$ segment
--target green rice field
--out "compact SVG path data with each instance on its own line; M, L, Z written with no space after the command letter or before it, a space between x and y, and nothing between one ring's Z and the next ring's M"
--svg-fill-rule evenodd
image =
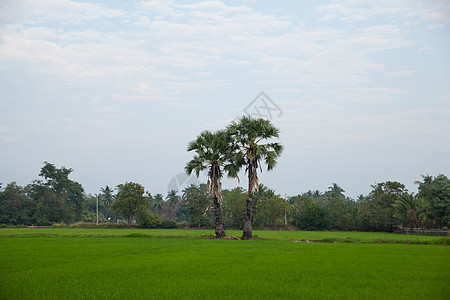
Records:
M302 299L381 299L449 299L450 247L440 244L448 244L448 238L380 233L281 231L254 231L261 238L249 241L207 239L213 230L81 229L46 229L0 229L0 299ZM228 235L240 236L241 231L227 231ZM309 241L323 241L316 244Z

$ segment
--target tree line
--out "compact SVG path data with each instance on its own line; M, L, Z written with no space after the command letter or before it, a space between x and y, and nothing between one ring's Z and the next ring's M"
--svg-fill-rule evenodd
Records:
M49 225L57 223L94 222L98 203L100 222L111 222L119 217L124 218L129 226L137 219L140 226L150 228L160 227L165 228L177 226L175 222L184 223L191 227L214 227L217 239L225 236L225 228L238 228L243 230L243 238L251 240L253 226L260 228L294 228L312 230L338 230L393 231L403 227L439 228L448 226L449 218L450 180L442 174L435 177L427 175L417 182L419 191L416 195L409 193L402 183L388 181L375 184L368 195L361 195L355 200L345 196L343 189L334 182L327 191L309 191L292 197L283 197L259 182L258 175L264 165L269 171L275 168L277 158L283 153L283 145L270 140L279 137L279 130L269 120L249 118L245 116L233 122L224 129L215 132L203 131L188 146L187 150L195 153L185 168L187 174L206 172L208 180L205 184L187 186L179 196L176 191L169 191L165 198L163 194L150 195L141 184L130 182L118 185L115 189L108 186L101 188L101 193L94 195L86 194L81 184L68 178L73 170L63 167L59 168L46 161L39 174L41 178L24 187L18 186L14 181L3 188L0 183L0 224L13 225L24 224ZM248 178L248 188L222 189L221 179L225 176L236 179L240 170L244 170Z
M325 191L309 191L293 196L283 197L261 183L253 196L254 206L253 226L258 228L281 229L290 227L306 230L327 230L394 231L402 227L417 228L441 228L448 225L450 212L449 204L450 194L450 180L442 174L435 177L426 175L418 182L418 194L410 194L402 183L388 181L375 184L368 195L361 195L354 199L346 196L343 188L334 183ZM126 192L137 208L134 216L142 227L173 227L173 222L194 228L214 228L214 215L211 208L212 196L205 184L187 186L179 196L176 190L169 191L166 195L158 194L152 195L138 184L129 182L120 185L116 188L104 187L98 195L85 194L81 184L67 178L72 171L63 167L59 169L46 162L40 174L45 180L37 180L23 188L13 181L0 189L0 224L13 225L51 225L57 223L96 222L96 204L99 199L99 222L113 222L119 217L127 219L127 213L120 213L121 209L113 204L124 196L123 189L129 186L135 186L136 195ZM247 191L240 187L230 189L223 189L222 215L224 228L243 229L246 210ZM122 207L127 208L121 199Z

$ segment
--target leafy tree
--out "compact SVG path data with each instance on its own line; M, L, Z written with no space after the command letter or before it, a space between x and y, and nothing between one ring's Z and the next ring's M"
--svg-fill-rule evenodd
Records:
M403 184L396 182L386 181L388 182L379 183L372 186L373 189L369 195L367 201L361 203L361 221L364 230L375 231L385 231L392 232L398 223L397 219L393 217L395 213L393 205L398 198L407 192L407 190Z
M419 184L418 191L419 189L418 197L424 200L423 207L425 219L430 226L437 227L448 226L450 219L450 180L445 175L441 174L434 178L428 175L423 177L423 182L415 182Z
M162 219L159 215L153 213L148 209L143 209L139 214L138 219L138 223L140 227L147 228L158 228L161 224L163 220Z
M266 226L276 228L284 225L285 218L285 214L286 214L289 207L288 203L282 198L278 196L274 196L261 201L258 211L258 216L261 221L259 222L261 226Z
M273 125L269 120L261 119L252 119L251 117L243 116L237 122L233 122L228 128L229 133L235 138L235 142L239 146L239 150L234 159L236 165L240 168L245 166L248 177L248 196L244 221L243 239L252 239L253 205L253 196L259 185L257 173L259 167L262 171L261 164L264 163L267 165L267 170L272 170L276 165L276 161L283 151L283 146L278 143L273 143L261 144L262 141L278 138L280 130Z
M36 207L36 203L30 200L26 193L25 189L14 182L10 182L3 190L0 189L0 224L8 224L12 225L27 224L31 224L36 222L35 217Z
M129 182L124 183L126 184L119 184L117 187L118 191L115 197L115 200L112 206L112 208L127 218L127 226L130 226L132 221L133 217L147 207L148 203L144 196L145 191L143 186L137 183Z
M74 220L81 220L84 207L83 195L84 191L83 187L78 182L70 180L69 176L73 171L73 169L62 167L58 169L55 165L44 161L44 164L39 175L44 178L45 182L37 181L33 184L35 189L37 185L42 185L49 188L55 195L50 198L55 198L55 204L59 202L59 208L55 207L56 211L55 211L57 218L56 222L61 222L61 218L65 223L69 223ZM53 216L47 216L51 219L55 219ZM41 188L40 192L45 192ZM47 195L50 192L46 191Z
M289 198L289 202L293 205L292 216L292 224L297 227L301 229L310 230L322 230L327 227L326 218L326 213L325 208L320 205L316 203L311 199L303 196Z
M187 150L192 151L196 153L191 161L188 162L185 168L186 174L189 175L195 171L197 178L201 172L206 170L208 176L207 189L211 194L214 208L215 226L215 230L216 238L221 238L225 237L225 231L222 216L222 204L223 196L221 190L222 183L220 182L225 172L230 178L237 177L238 168L232 159L234 158L235 146L232 138L227 131L217 131L213 133L209 131L204 131L194 140L189 143Z
M228 226L237 228L242 229L244 224L244 219L246 210L245 201L247 197L247 194L244 189L240 187L237 187L231 190L223 190L223 199L224 223L228 228Z
M327 192L325 192L326 201L323 204L326 210L327 214L327 223L328 229L343 230L355 230L357 221L357 213L358 209L353 200L346 197L343 193L345 192L344 189L334 182Z
M207 212L207 208L210 206L211 198L210 194L207 190L206 184L197 185L192 184L183 190L183 197L185 204L186 209L188 213L190 226L193 227L207 226L211 225Z

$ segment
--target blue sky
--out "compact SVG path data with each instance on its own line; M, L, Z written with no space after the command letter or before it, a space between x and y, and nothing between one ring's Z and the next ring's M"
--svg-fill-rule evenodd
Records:
M370 185L387 180L395 180L405 184L410 191L417 191L414 182L424 174L450 176L450 7L449 1L390 0L362 1L132 1L4 0L0 4L0 181L4 185L12 181L25 185L36 179L44 161L74 169L73 178L81 183L89 193L98 193L101 187L132 181L140 183L153 194L166 193L168 184L173 177L182 172L192 153L186 152L187 144L203 130L219 130L238 117L262 90L283 112L270 118L281 130L280 142L286 146L276 170L260 174L260 181L282 195L294 195L311 189L324 191L335 181L352 197L370 192ZM230 189L239 183L227 179L223 186ZM241 186L246 186L245 175L241 174Z

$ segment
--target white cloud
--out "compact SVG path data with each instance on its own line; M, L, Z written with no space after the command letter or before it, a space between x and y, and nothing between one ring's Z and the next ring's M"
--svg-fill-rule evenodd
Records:
M317 8L319 12L325 14L320 21L327 21L336 19L348 22L354 22L366 20L379 16L388 17L397 22L410 22L415 23L418 19L427 22L450 23L450 5L448 1L444 0L429 1L423 0L398 0L394 1L388 0L380 0L376 1L366 0L354 0L340 1L334 0L333 3L321 5Z
M23 0L19 1L11 0L6 0L1 3L0 18L4 22L10 22L12 23L19 22L23 24L36 24L55 21L61 22L63 24L80 24L85 21L90 20L105 19L121 17L124 13L122 11L93 3L89 3L77 2L69 0Z

